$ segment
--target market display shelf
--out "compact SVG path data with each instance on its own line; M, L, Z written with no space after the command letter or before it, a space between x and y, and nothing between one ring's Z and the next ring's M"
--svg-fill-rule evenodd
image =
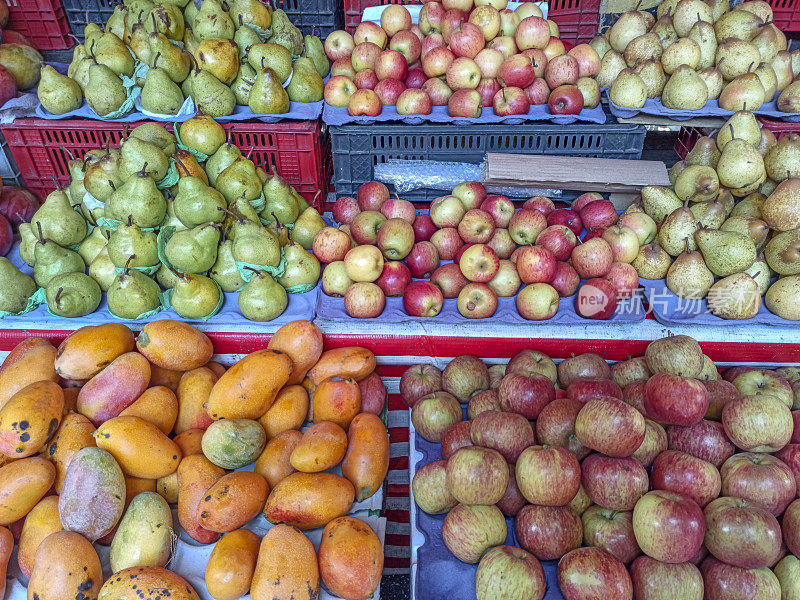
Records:
M603 125L589 124L574 124L567 128L559 125L526 123L516 125L478 124L455 128L449 125L427 124L416 125L398 124L377 124L366 127L358 125L330 126L333 157L333 180L337 196L355 196L359 187L366 182L374 180L374 166L394 160L451 161L473 164L482 164L487 152L593 157L637 160L641 157L646 131L644 126L609 122ZM403 193L404 198L411 201L429 201L441 195L441 190L421 189Z
M71 48L74 44L66 16L60 0L5 0L9 8L9 20L7 28L25 35L38 50L57 50ZM71 0L65 0L66 5Z
M62 186L69 183L70 177L67 165L72 156L81 157L90 149L103 147L107 143L118 144L129 125L115 122L84 120L71 120L55 121L39 119L18 119L11 123L0 125L0 130L8 143L11 153L28 188L42 197L55 189L54 179ZM252 147L252 160L259 166L263 165L268 172L281 174L310 204L324 197L330 180L330 140L318 121L286 121L272 124L249 122L226 123L222 126L231 133L231 143L249 152ZM171 124L166 127L172 130Z

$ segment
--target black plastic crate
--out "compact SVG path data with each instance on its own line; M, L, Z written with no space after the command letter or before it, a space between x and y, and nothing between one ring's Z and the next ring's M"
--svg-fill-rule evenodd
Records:
M328 34L337 29L344 29L344 19L343 8L341 0L273 0L270 4L275 8L283 9L295 25L305 34L313 33L324 40ZM87 22L87 12L89 22L94 22L104 26L114 9L118 0L62 0L73 35L83 41L83 30Z
M591 157L639 160L641 156L646 133L644 126L610 122L605 124L575 124L567 126L530 123L515 125L493 124L462 126L435 124L408 125L404 124L387 124L330 126L333 158L334 185L337 197L355 196L361 184L373 180L374 166L395 159L482 163L487 152ZM441 195L441 190L420 189L402 194L404 198L416 202L429 201Z

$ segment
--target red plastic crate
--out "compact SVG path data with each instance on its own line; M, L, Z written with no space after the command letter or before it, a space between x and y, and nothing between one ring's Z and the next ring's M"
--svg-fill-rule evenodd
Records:
M689 152L692 150L698 139L704 135L701 129L694 127L681 127L678 137L675 143L674 148L681 160L685 159Z
M287 121L273 124L254 122L237 122L222 125L232 132L231 141L246 154L252 150L251 157L258 166L263 165L270 172L279 174L290 182L304 198L319 205L325 198L331 179L330 138L321 128L319 121ZM119 142L126 124L91 120L64 120L18 119L12 123L0 126L22 176L30 190L43 196L55 189L54 177L60 186L69 183L68 162L71 154L77 157L83 156L87 150L104 146L107 141L114 144Z
M778 139L790 133L795 133L800 134L800 123L794 123L779 121L775 121L762 118L759 118L763 128L771 130L777 139Z
M796 0L768 0L773 10L773 21L774 25L783 31L800 31L800 3Z
M59 0L4 0L9 7L9 20L7 29L21 33L27 37L37 49L52 50L66 49L72 47L74 43L62 4Z
M576 44L587 42L597 35L599 19L600 0L550 0L548 17L558 23L561 39ZM357 26L361 21L362 13L365 8L387 4L421 4L420 0L344 0L345 26L346 30L352 34ZM778 2L794 2L797 0L774 0Z

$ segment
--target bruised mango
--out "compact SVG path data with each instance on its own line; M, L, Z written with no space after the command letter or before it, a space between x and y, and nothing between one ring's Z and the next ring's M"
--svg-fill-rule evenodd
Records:
M189 429L198 429L205 430L214 421L209 415L205 407L212 389L217 381L217 377L208 367L202 367L185 372L182 376L176 392L179 405L178 414L174 429L175 433L181 433Z
M326 351L322 354L317 362L308 372L308 378L313 385L317 386L325 380L333 377L346 378L351 378L357 381L365 378L375 369L376 361L374 353L368 349L360 347L344 347Z
M0 409L13 396L20 390L33 383L40 381L58 382L58 377L54 365L56 350L49 341L43 338L28 338L16 346L9 354L0 366Z
M74 455L68 467L59 501L59 517L65 529L77 532L93 542L104 536L114 528L123 514L126 496L125 480L121 469L112 455L101 448L89 447L82 449Z
M199 597L191 585L181 576L162 567L150 566L146 567L131 567L116 573L105 582L100 590L98 600L133 600L137 599L152 600L199 600Z
M27 590L28 600L95 600L103 583L102 567L98 556L92 544L79 534L71 531L60 531L51 534L40 543L35 556L33 568Z
M151 377L150 386L162 386L166 387L176 393L180 380L184 373L184 371L163 368L151 363Z
M233 470L248 465L256 460L266 445L266 437L263 429L256 420L244 419L225 419L211 424L205 432L202 439L202 450L206 457L213 463L223 468Z
M174 392L164 386L156 386L147 389L129 406L121 412L119 416L137 416L155 425L163 433L167 435L171 432L176 421L178 413L178 401Z
M77 407L79 412L88 418L97 426L108 420L117 416L140 396L148 386L151 374L149 362L140 354L136 352L129 352L120 356L83 386L78 394Z
M389 440L386 428L380 418L370 413L361 413L354 418L348 430L348 443L347 450L342 463L342 473L353 485L356 491L356 501L361 501L374 495L382 485L388 471L389 461Z
M383 548L378 537L368 524L355 517L343 516L328 523L323 532L318 554L320 575L324 584L333 595L354 600L365 600L371 597L380 582L384 559Z
M326 421L333 422L346 429L354 418L361 411L361 395L359 386L354 379L345 379L331 378L321 382L315 389L312 404L313 419L315 423Z
M265 478L257 473L244 471L229 473L217 480L205 493L198 506L197 518L200 525L209 530L223 533L230 532L243 526L258 515L263 508L269 491Z
M0 453L10 457L29 457L42 449L58 428L63 413L64 397L62 388L55 383L48 381L40 381L27 386L15 394L0 410Z
M319 572L316 552L311 542L303 533L288 525L278 524L271 528L262 539L258 555L258 559L250 590L252 600L317 600L319 596Z
M283 431L300 428L306 420L309 406L308 392L301 385L289 385L278 392L274 402L268 411L258 420L264 429L268 440Z
M82 327L67 337L58 347L55 359L55 372L64 379L87 380L91 379L120 356L133 350L134 346L134 338L133 333L127 326L117 323L107 323L99 325Z
M242 358L222 375L212 389L206 407L209 415L214 419L233 418L258 419L269 410L278 392L287 382L292 372L292 359L286 354L270 350L259 350Z
M347 447L347 435L341 427L331 422L321 422L313 425L304 433L300 442L293 451L290 457L290 463L295 470L307 473L314 473L326 470L333 467L339 463L345 455Z
M329 473L307 473L295 472L280 481L269 495L264 512L266 519L273 523L285 523L304 530L323 526L335 518L346 514L351 508L355 494L352 484L342 477Z
M189 429L175 436L173 440L180 448L184 457L194 454L202 454L201 442L204 431L199 429ZM165 498L168 503L173 504L177 503L178 499L178 481L177 472L156 480L156 491Z
M33 567L36 551L43 540L51 534L63 530L58 511L58 496L52 495L44 498L29 512L24 521L18 547L17 558L19 569L26 578L30 578Z
M164 368L183 371L194 369L204 365L209 362L213 354L213 347L209 338L202 332L185 322L172 320L158 320L146 324L136 339L137 348L150 362Z
M208 561L205 572L205 581L209 594L216 600L235 600L248 593L254 573L259 552L259 537L254 533L246 529L238 529L223 536L215 546Z
M83 415L76 413L69 413L63 417L62 421L53 438L45 447L44 456L53 462L56 470L55 491L60 494L69 462L77 452L83 448L96 446L95 440L92 434L95 429L94 425Z
M77 412L77 397L81 388L75 387L67 387L63 388L64 404L63 414L65 415L72 412Z
M182 457L181 449L153 424L135 416L119 416L106 421L93 433L98 447L110 452L119 464L124 474L147 479L155 479L166 476L176 471Z
M269 342L267 348L283 352L291 358L293 365L292 374L287 383L291 385L299 384L303 379L308 371L316 364L322 353L323 343L322 332L318 326L307 320L297 320L284 325L277 330Z
M145 566L165 566L169 560L173 534L172 514L166 501L155 492L145 491L135 496L131 501L118 527L110 548L110 565L114 572L130 567Z
M225 475L225 470L213 464L202 454L186 456L181 462L177 470L179 487L178 500L178 516L181 527L195 540L200 543L206 544L215 542L219 537L219 533L210 531L201 526L197 518L198 507L206 492L219 479Z
M255 463L254 471L265 477L271 490L283 479L295 471L290 462L290 457L294 449L302 438L303 434L295 430L288 430L279 434L268 442L263 451Z
M38 456L33 456L12 462L0 467L0 525L9 525L27 515L46 494L55 480L55 468L51 462Z

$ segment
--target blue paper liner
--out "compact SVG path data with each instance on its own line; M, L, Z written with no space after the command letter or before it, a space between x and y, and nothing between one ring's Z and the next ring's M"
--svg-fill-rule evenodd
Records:
M475 588L475 578L478 565L463 563L452 555L445 545L442 536L442 526L446 515L429 515L416 507L413 527L424 536L424 542L417 550L417 564L413 595L416 600L438 600L447 599L472 600L476 599ZM440 444L429 442L418 435L414 435L414 449L423 455L415 464L415 472L424 465L442 459ZM565 600L557 584L557 561L541 561L548 587L543 600ZM508 533L505 545L519 546L516 539L513 518L506 518ZM410 492L410 501L414 503L413 492Z
M395 106L383 106L381 114L375 117L354 117L349 114L347 107L333 107L326 103L322 114L324 122L329 125L342 125L350 123L365 124L380 122L402 122L408 124L434 123L473 124L500 123L505 124L518 124L528 121L546 121L561 125L565 125L580 122L603 124L607 118L602 106L598 104L594 109L585 109L576 115L554 115L550 113L547 105L532 105L527 115L497 116L492 107L484 107L480 118L450 117L447 106L434 106L430 115L399 115Z
M680 121L703 117L720 117L727 118L734 114L734 111L730 111L720 108L717 100L709 100L703 108L695 111L671 109L663 105L660 97L653 99L648 98L642 108L638 109L625 108L617 105L610 100L610 88L603 88L602 93L608 100L610 112L618 118L631 118L639 114L645 114L669 118L673 120ZM800 122L800 113L789 113L778 111L776 101L780 93L776 93L771 102L763 104L761 108L752 112L758 115L788 122Z
M716 316L710 313L706 299L698 300L684 299L679 297L668 289L664 280L647 280L640 278L640 285L644 290L644 298L657 321L665 325L672 326L699 325L709 326L732 325L765 325L784 328L800 328L800 321L790 321L782 318L770 312L762 302L760 309L755 317L741 320L725 319Z

